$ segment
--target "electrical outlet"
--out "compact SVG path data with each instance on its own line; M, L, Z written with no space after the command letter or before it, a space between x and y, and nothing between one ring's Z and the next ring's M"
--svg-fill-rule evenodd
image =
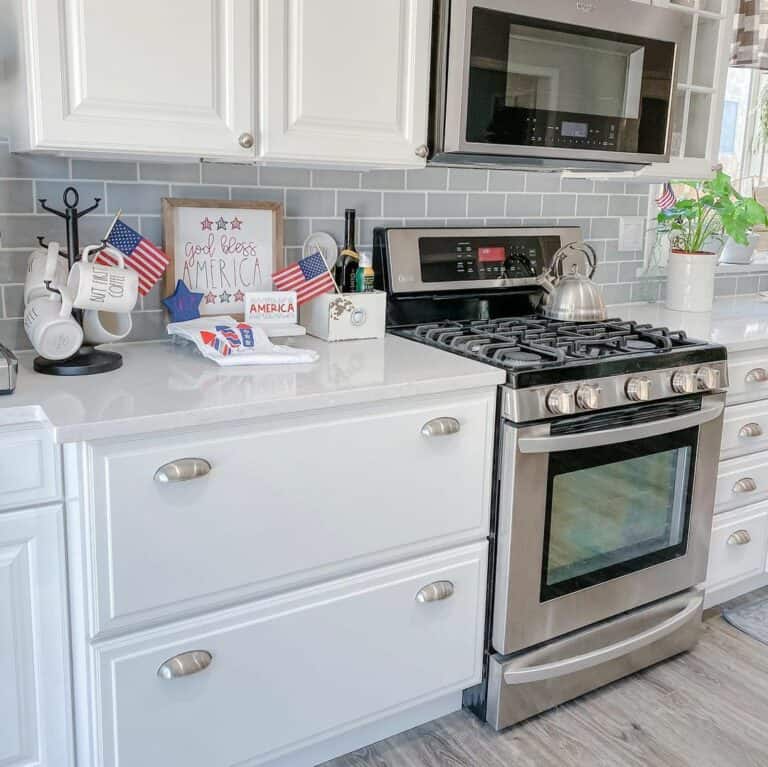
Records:
M638 251L642 249L643 245L643 229L644 219L641 217L620 217L618 249L621 251Z

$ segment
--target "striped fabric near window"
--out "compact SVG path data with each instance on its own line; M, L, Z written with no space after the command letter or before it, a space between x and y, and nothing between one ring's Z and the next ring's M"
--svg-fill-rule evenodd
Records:
M768 0L740 0L735 18L735 33L731 53L730 66L739 67L751 68L768 71Z

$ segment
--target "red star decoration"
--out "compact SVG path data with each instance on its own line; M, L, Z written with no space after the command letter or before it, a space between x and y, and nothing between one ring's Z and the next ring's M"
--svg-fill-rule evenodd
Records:
M238 302L243 301L244 301L245 297L245 295L241 290L237 290L235 294L234 295L234 300Z
M212 221L206 216L201 222L201 229L204 230L212 230L212 226L214 222Z
M236 217L231 220L230 224L230 228L234 230L235 229L241 229L242 221L238 218Z
M208 292L205 296L205 303L207 304L211 304L216 303L216 298L217 298L215 294L211 292Z

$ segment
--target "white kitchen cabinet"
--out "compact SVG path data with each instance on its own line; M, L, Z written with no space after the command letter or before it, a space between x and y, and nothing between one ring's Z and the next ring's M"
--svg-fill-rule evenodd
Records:
M61 505L0 513L0 764L4 767L66 767L72 764L71 715L64 564L63 519Z
M16 97L12 142L14 151L45 150L70 153L87 152L109 155L140 154L160 157L189 156L251 161L254 157L255 84L253 75L254 9L251 0L68 0L6 0L6 11L15 11L16 41Z
M427 0L261 0L258 43L259 79L260 156L267 160L316 164L417 167L425 165L427 134L431 9L431 2Z
M573 172L566 175L615 178L634 177L650 181L656 180L710 178L718 161L721 124L735 7L735 0L650 0L652 5L674 10L685 16L688 34L686 43L677 52L676 86L674 91L669 163L653 163L636 171L621 173L585 173Z

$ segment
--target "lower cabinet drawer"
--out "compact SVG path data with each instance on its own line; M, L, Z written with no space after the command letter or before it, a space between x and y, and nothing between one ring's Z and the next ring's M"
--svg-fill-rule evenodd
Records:
M339 733L363 721L477 683L481 680L487 544L483 542L295 592L144 634L142 638L111 640L94 648L98 677L103 764L109 767L222 767L238 764L256 764ZM189 665L195 672L174 677L184 666L184 653L199 651ZM166 678L158 670L167 667Z
M706 584L708 589L763 573L766 568L766 555L768 548L768 502L763 502L734 511L717 515L714 519Z
M721 461L719 465L715 504L715 513L745 506L768 498L768 450L742 457Z
M768 449L768 401L727 406L725 411L721 447L721 458L729 458L756 452L762 450Z

